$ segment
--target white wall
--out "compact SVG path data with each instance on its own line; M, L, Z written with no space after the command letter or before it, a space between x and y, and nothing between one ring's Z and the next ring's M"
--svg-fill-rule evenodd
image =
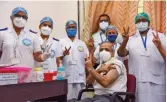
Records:
M52 35L53 36L57 38L61 38L66 37L65 26L66 21L71 19L77 21L78 14L77 9L77 1L0 1L0 28L9 27L11 24L10 16L12 11L15 7L20 6L24 7L28 12L28 20L27 27L28 27L35 31L39 32L39 23L41 19L45 16L49 16L53 19L54 23L54 27Z

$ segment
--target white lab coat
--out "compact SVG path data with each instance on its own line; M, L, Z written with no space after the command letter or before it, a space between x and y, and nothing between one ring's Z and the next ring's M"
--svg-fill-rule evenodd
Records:
M148 54L145 54L149 56L143 56L143 54L145 50L139 31L134 35L130 37L128 43L126 47L129 52L129 64L128 62L129 68L129 73L135 75L137 80L137 86L136 90L137 98L137 102L165 102L165 84L166 80L165 79L166 73L165 68L166 70L165 64L166 64L164 60L156 47L152 42L153 36L152 32L156 32L151 29L150 29L147 34L147 42L146 42ZM161 33L158 33L160 39L164 49L166 50L166 39L165 35ZM145 98L148 97L150 98ZM152 91L153 90L155 91ZM152 93L153 92L155 93Z
M92 36L94 41L94 45L95 49L99 46L99 44L105 41L106 40L106 36L103 32L102 34L102 31L99 30L99 31L93 34Z
M10 29L7 28L0 31L0 51L2 51L2 54L0 60L0 64L16 64L16 66L24 66L32 68L34 68L34 60L33 53L41 51L40 45L38 37L35 32L29 29L24 28L20 33L20 35L18 36L13 28L11 29Z
M68 94L67 99L77 98L78 93L83 87L84 89L84 85L86 81L85 68L85 59L89 54L88 50L84 42L76 38L75 39L73 42L68 38L64 39L61 39L60 42L61 46L64 52L66 46L67 50L71 45L70 54L65 56L62 61L63 64L66 70L66 79L68 79Z
M57 71L57 67L56 58L57 57L63 56L63 50L61 48L59 41L57 39L50 37L47 41L46 46L51 46L49 51L50 55L50 56L46 61L42 62L36 62L36 67L42 67L43 71L44 72L48 72L49 71L50 72ZM44 42L44 41L41 37L40 35L39 38L41 47L42 45Z

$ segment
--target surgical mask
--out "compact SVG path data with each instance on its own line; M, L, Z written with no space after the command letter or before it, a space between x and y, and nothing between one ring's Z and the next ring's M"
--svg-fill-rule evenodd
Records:
M51 28L47 26L43 26L42 28L41 26L41 32L43 35L47 35L46 36L51 34L52 30Z
M68 37L74 37L76 35L77 31L77 29L75 28L73 29L66 29L66 30Z
M111 53L107 51L104 50L99 53L101 63L104 63L110 60L111 58Z
M107 36L108 41L113 42L115 42L117 38L118 35L116 34L111 34Z
M109 22L106 22L104 21L100 23L99 24L100 29L105 30L106 30L109 25Z
M146 31L148 28L148 22L140 22L136 24L136 28L141 32Z
M15 17L13 20L14 25L18 27L18 28L22 28L25 27L27 21L21 17Z

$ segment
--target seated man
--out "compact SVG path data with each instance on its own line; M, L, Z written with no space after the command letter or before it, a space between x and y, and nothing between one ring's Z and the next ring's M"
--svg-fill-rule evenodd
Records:
M80 101L78 102L111 102L112 98L112 94L115 92L126 92L127 88L127 80L126 69L123 63L120 61L114 58L114 53L112 48L112 44L109 42L105 42L100 45L100 59L102 63L98 66L96 70L93 68L91 55L90 58L87 58L86 65L86 72L87 70L89 74L86 81L87 81L88 84L93 84L95 91L95 96L92 98L87 98ZM125 99L125 96L119 97L121 96L118 96L115 102L120 102Z

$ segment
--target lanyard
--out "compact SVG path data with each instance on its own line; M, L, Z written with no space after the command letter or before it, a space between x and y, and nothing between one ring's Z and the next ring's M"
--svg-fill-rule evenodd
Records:
M147 49L146 43L147 41L147 35L146 33L145 39L141 36L144 48L145 48L146 51Z
M100 32L101 43L102 42L103 44L102 33L103 32Z

